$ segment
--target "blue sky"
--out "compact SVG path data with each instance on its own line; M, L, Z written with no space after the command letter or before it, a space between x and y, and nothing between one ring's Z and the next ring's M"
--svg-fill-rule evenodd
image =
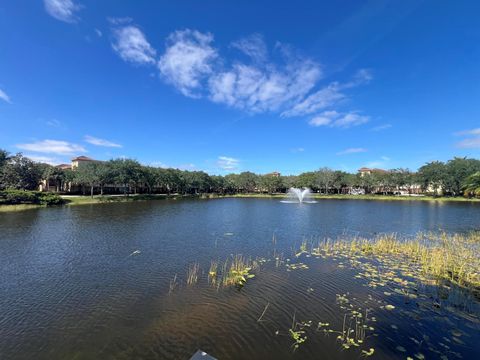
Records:
M13 153L20 151L36 160L58 164L80 154L104 160L114 157L132 157L145 164L201 170L218 174L248 170L260 173L279 171L283 174L295 174L324 166L351 171L363 166L387 168L407 167L415 170L427 161L446 160L455 156L480 157L480 28L478 21L480 2L476 1L261 1L169 1L18 0L0 2L0 147Z

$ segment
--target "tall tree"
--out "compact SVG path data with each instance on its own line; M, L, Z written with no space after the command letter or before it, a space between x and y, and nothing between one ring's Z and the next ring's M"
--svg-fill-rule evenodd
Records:
M317 183L319 188L324 189L324 194L328 194L330 186L332 186L336 176L334 171L328 167L324 167L319 169L316 173L317 179Z
M425 191L433 190L434 195L438 197L439 190L443 188L445 184L447 176L447 171L446 167L444 163L439 161L433 161L421 167L418 172L419 178Z
M28 158L23 156L20 152L15 155L11 156L4 160L0 177L0 188L8 188L30 190L37 190L42 177L42 171L41 166Z

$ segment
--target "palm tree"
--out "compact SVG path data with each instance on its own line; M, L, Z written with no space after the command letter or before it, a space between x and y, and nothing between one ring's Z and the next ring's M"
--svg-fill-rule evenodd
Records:
M471 175L465 180L463 188L464 188L464 194L467 195L480 196L480 172L477 172L472 175Z

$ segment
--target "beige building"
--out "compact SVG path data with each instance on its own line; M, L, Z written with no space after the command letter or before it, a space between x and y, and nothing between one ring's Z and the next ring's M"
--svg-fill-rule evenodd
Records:
M83 166L88 163L94 162L98 162L98 160L95 160L86 156L79 156L77 157L72 159L71 162L71 169L73 170L79 167Z

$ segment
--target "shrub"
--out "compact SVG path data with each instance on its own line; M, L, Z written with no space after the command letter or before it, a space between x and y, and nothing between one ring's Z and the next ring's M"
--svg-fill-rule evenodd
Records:
M63 204L64 201L59 195L51 193L44 193L37 191L33 191L15 190L11 189L9 190L0 191L0 204L6 204L10 205L17 204L31 204L48 205L46 206Z

